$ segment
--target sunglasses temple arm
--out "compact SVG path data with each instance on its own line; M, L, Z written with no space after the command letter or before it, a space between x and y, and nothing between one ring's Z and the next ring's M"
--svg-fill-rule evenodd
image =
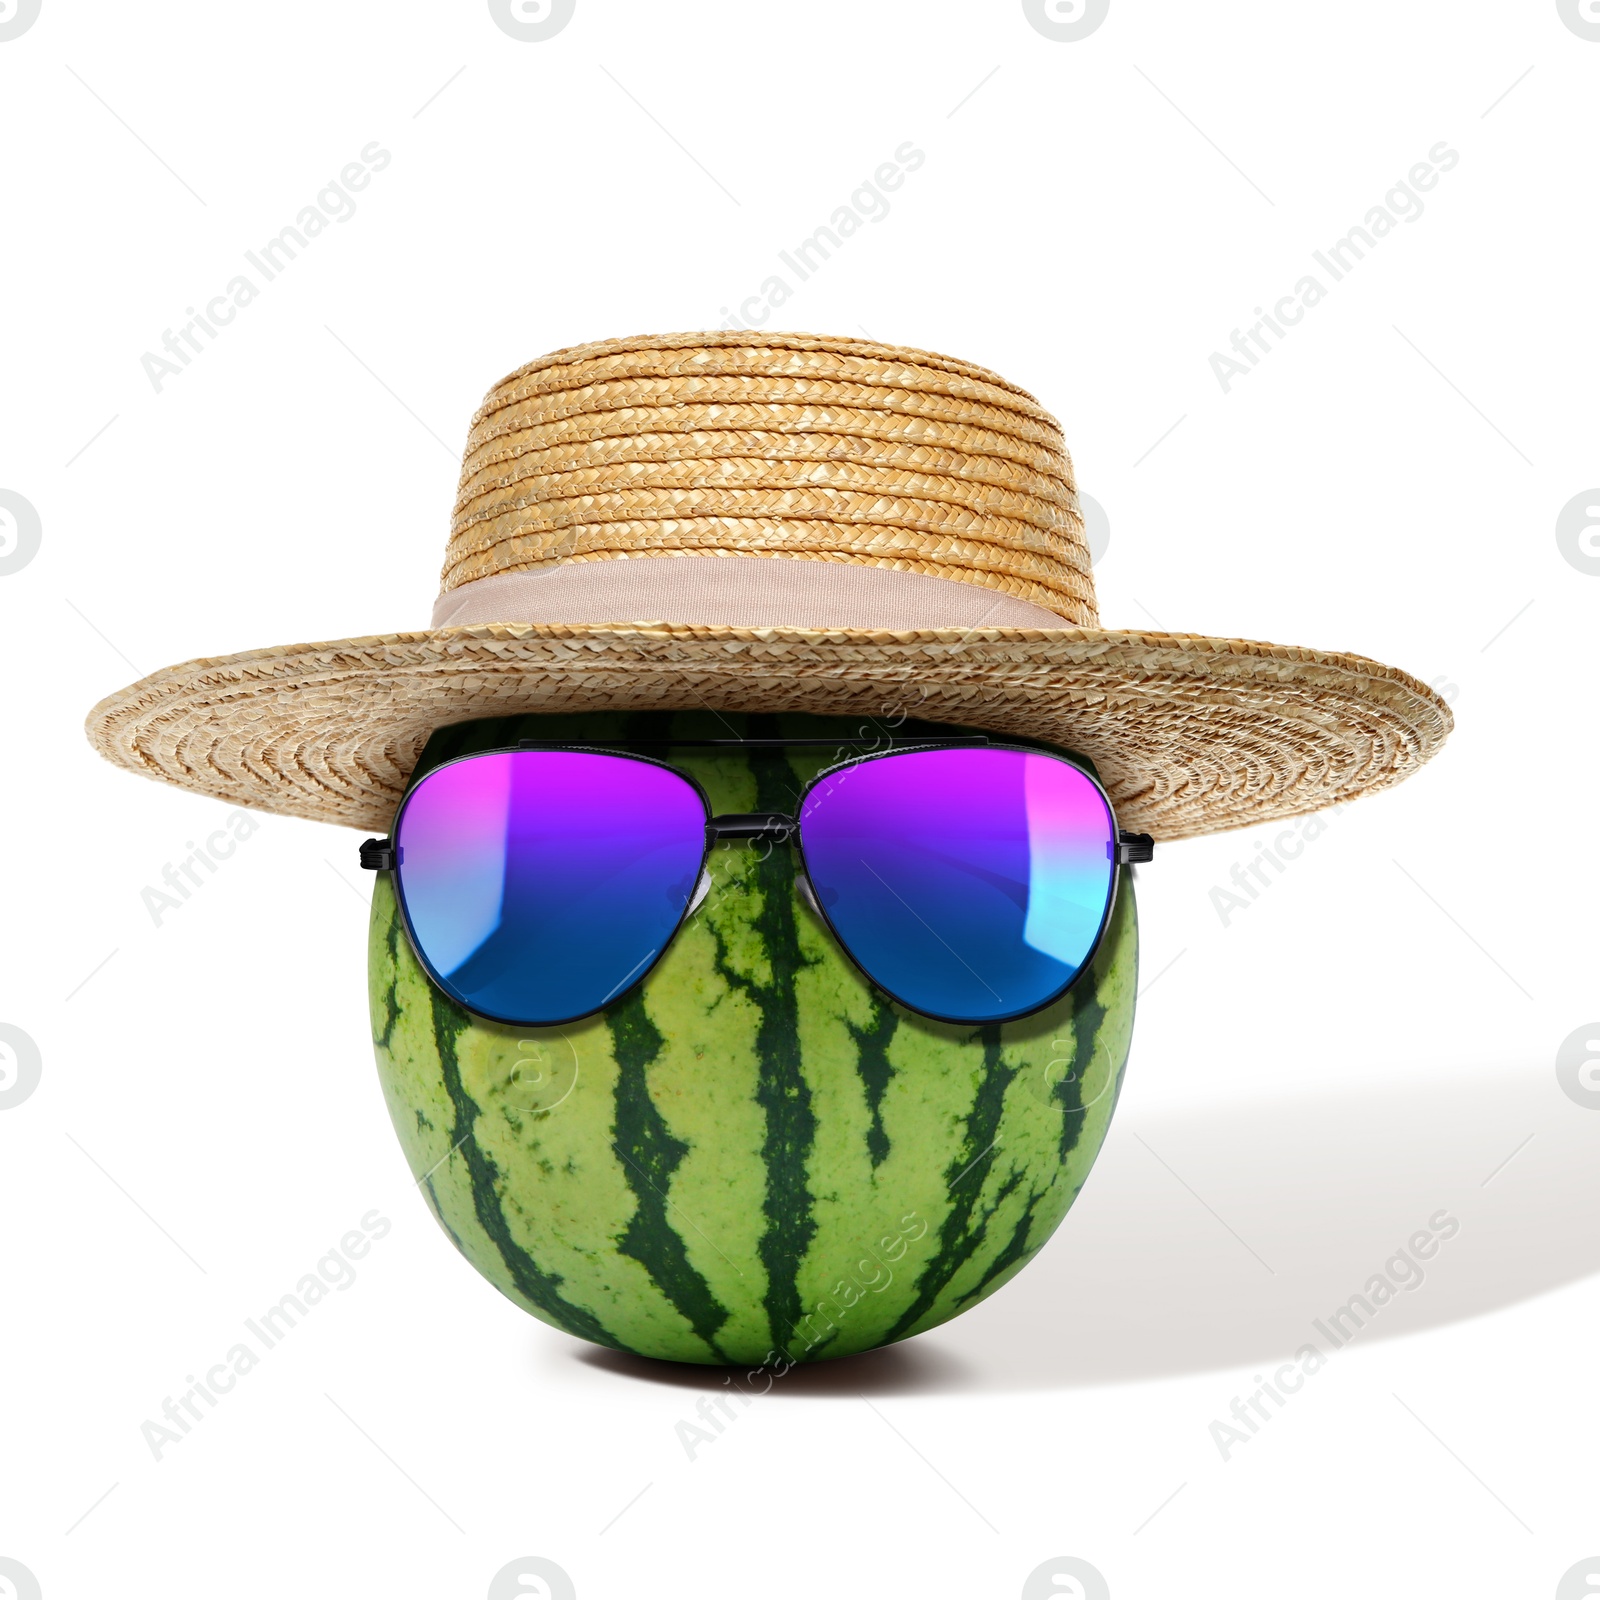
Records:
M1130 865L1150 862L1154 856L1155 843L1151 835L1134 833L1120 829L1114 852L1114 859L1117 865Z

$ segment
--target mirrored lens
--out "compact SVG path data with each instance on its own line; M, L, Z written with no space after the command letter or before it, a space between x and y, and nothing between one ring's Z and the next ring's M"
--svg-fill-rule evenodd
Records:
M1029 752L977 748L910 752L866 760L823 779L806 796L799 831L807 868L822 906L840 940L871 979L911 1009L954 1020L986 1021L1023 1015L1055 999L1087 961L1098 940L1110 903L1114 879L1114 825L1108 804L1086 774L1062 760Z
M670 769L626 757L574 752L518 751L469 757L442 767L422 779L405 801L396 829L399 895L416 948L435 979L460 1003L491 1018L528 1025L570 1021L598 1010L643 975L660 955L685 913L705 851L706 808L694 785Z

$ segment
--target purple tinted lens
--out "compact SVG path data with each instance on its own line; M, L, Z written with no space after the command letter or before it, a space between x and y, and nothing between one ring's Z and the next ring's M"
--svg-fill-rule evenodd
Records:
M593 1013L637 980L659 957L687 909L704 856L706 811L698 791L683 776L653 763L606 754L518 750L464 758L427 774L409 794L396 827L398 891L414 945L434 979L459 1003L488 1017L525 1025L557 1023Z
M1114 886L1114 822L1104 797L1088 776L1062 759L1027 752L976 748L908 752L864 761L823 779L808 793L801 815L801 838L807 869L829 921L849 953L875 983L912 1009L952 1020L987 1021L1023 1015L1050 1002L1075 978L1099 941Z

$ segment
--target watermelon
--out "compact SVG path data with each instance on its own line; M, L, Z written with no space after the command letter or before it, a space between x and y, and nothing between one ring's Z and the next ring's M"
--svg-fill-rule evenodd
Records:
M677 1362L774 1367L846 1355L901 1340L952 1318L1002 1287L1043 1246L1079 1192L1105 1136L1128 1054L1137 974L1137 923L1130 871L1123 869L1114 915L1089 973L1048 1010L1008 1024L937 1024L893 1004L864 978L798 896L791 848L737 840L712 851L713 889L644 981L593 1018L557 1029L503 1027L464 1012L430 981L411 952L388 873L376 879L370 925L370 1010L381 1088L419 1191L457 1250L510 1299L538 1319L593 1344ZM638 713L508 718L440 731L424 753L417 775L455 754L531 737L571 744L618 737L861 736L860 723L813 717ZM836 749L678 750L670 758L700 781L716 811L791 811L799 785L838 756Z

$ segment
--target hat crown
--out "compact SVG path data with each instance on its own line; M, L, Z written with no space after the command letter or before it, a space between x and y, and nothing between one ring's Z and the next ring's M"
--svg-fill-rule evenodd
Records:
M491 389L471 425L441 582L442 593L484 579L578 563L648 557L760 557L850 563L960 581L1044 607L1078 628L1098 626L1093 580L1070 460L1057 422L1031 395L983 368L940 355L849 338L720 331L612 340L558 351L521 367Z

